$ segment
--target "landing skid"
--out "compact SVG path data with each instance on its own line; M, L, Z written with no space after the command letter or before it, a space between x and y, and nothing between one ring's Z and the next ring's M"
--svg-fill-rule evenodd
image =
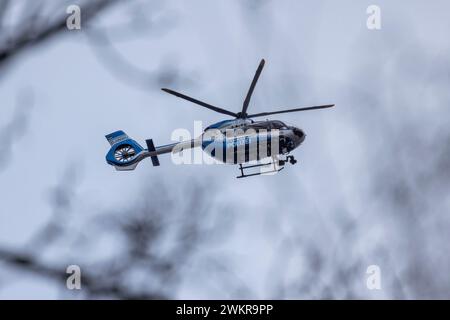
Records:
M290 163L294 165L298 161L292 156L287 156L286 159L282 160L278 160L274 158L272 162L256 164L257 165L252 165L244 166L241 164L239 164L239 168L241 172L241 175L236 177L237 178L244 178L254 176L276 173L284 169L284 165L289 161ZM245 171L252 168L256 168L261 167L268 166L270 165L274 166L272 170L262 172L258 172L246 174ZM280 168L277 167L279 166Z

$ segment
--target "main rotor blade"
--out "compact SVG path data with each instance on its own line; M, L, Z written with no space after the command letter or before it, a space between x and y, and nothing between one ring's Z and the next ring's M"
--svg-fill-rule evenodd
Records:
M193 103L197 104L209 109L220 113L229 115L233 117L237 117L237 114L233 112L214 106L198 100L190 97L167 88L160 89L168 93L189 101Z
M247 118L250 118L264 116L276 114L287 113L292 112L305 111L310 110L321 109L330 108L334 106L334 104L329 104L331 105L326 105L316 106L306 107L291 109L278 111L270 112L266 112L248 115Z
M246 97L243 103L243 107L241 112L240 115L242 117L246 117L246 113L249 105L250 100L256 84L264 66L266 60L262 59L257 69L249 89Z

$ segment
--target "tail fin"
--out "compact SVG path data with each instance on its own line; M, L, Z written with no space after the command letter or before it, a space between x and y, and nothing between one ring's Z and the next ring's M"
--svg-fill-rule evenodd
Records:
M136 141L131 139L124 131L120 130L109 134L105 136L111 146L109 151L106 156L107 163L115 167L116 169L121 171L126 170L134 170L139 162L143 157L146 151Z

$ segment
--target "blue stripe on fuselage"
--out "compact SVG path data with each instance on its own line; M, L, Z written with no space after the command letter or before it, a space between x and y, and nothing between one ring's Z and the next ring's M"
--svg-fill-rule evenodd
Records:
M250 136L244 136L242 137L235 137L231 139L229 139L227 144L227 140L223 139L222 148L222 159L217 159L223 161L221 162L226 162L227 148L233 148L233 158L236 159L237 149L240 148L246 148L244 152L249 152L251 143L255 138L254 136L248 137ZM268 132L266 137L262 138L257 134L256 137L256 142L257 146L263 141L270 141L272 133ZM216 142L213 140L202 140L202 149L204 150L209 147L211 143ZM217 146L216 146L211 150L209 155L215 158ZM257 147L256 152L257 152L257 156L259 159L259 148ZM241 144L237 141L241 141L245 139L245 142Z

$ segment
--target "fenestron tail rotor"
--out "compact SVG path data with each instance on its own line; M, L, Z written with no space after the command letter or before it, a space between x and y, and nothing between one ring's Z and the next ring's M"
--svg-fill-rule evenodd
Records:
M121 163L125 163L131 160L136 154L136 152L134 148L130 145L124 145L117 148L114 153L114 157L117 161Z

